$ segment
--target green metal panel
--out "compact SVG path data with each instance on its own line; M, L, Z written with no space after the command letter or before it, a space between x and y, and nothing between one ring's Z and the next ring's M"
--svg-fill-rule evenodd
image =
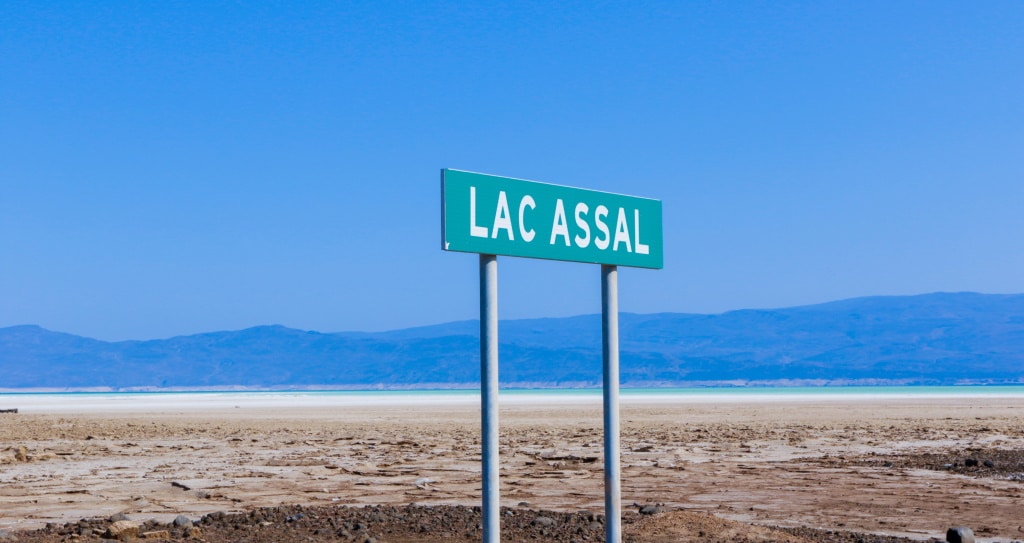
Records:
M657 200L448 169L442 171L442 249L452 251L524 257L659 269L663 267L662 204Z

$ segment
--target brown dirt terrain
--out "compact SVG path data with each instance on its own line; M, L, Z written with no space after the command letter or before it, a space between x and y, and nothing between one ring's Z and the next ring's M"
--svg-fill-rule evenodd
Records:
M312 541L421 543L434 541L468 543L482 538L480 509L461 506L409 506L321 506L311 507L293 506L258 509L236 514L213 513L183 525L150 521L134 523L132 535L124 540L166 541L210 541L266 543L288 543ZM659 512L646 515L630 510L623 518L624 543L702 542L711 543L910 543L909 539L873 534L864 534L808 529L784 529L751 525L722 519L706 513L681 511ZM579 542L604 541L604 518L587 511L571 513L503 507L501 541ZM94 541L114 536L111 532L114 523L109 519L90 519L18 534L22 543L49 543L57 541Z
M22 414L0 416L0 530L20 541L100 541L112 515L122 513L151 533L165 530L172 541L189 535L168 523L180 514L194 520L205 541L366 541L466 541L479 539L479 414L474 406L430 406L422 407L228 409L214 413L172 412L150 413ZM623 498L626 504L662 504L663 513L642 516L630 506L623 532L629 541L702 541L883 542L885 537L942 538L948 526L970 525L983 542L1024 540L1024 405L1016 399L936 399L924 400L735 403L720 405L674 404L624 404L623 409ZM589 517L604 511L600 405L502 406L501 487L505 541L599 541L604 534ZM534 525L537 516L557 517L555 527ZM376 505L377 521L357 519L373 513Z

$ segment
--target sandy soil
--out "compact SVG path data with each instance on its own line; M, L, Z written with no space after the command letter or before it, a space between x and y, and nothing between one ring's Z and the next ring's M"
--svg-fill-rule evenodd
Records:
M722 520L770 526L823 528L941 539L949 526L970 525L982 541L1024 540L1024 403L1017 399L947 399L756 402L717 404L628 403L622 409L623 500L627 504L659 504L679 514L711 513ZM479 413L474 405L379 406L325 408L227 408L208 413L182 412L0 415L0 529L10 532L124 512L132 518L168 522L181 513L194 519L211 512L245 511L284 504L321 505L478 505L480 492ZM501 492L503 505L568 512L603 511L602 434L600 405L583 402L575 404L502 406L501 415Z

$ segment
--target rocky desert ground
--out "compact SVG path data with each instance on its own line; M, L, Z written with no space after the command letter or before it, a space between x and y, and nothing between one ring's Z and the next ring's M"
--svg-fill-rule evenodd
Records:
M472 541L480 539L479 413L474 405L435 405L326 408L281 405L196 411L41 413L0 413L0 538L28 542L93 541L118 537L115 520L131 530L122 537L238 542L347 541ZM980 541L1010 542L1024 539L1024 401L1013 398L855 399L686 403L630 401L622 406L624 533L628 541L767 541L859 543L943 539L949 526L970 526ZM501 485L503 541L603 541L603 483L601 404L582 400L576 403L503 405L501 412Z

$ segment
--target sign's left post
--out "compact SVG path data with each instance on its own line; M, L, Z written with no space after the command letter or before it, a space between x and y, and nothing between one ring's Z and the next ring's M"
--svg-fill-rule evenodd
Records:
M497 255L480 254L479 258L480 264L481 409L482 425L482 493L483 543L500 543L499 463L498 412L498 292Z

